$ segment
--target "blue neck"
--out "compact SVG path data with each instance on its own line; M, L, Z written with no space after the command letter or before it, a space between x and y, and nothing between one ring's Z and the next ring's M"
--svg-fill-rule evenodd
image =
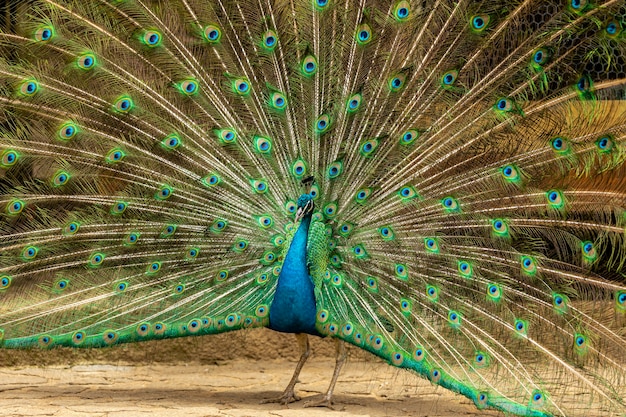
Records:
M274 330L291 333L305 333L319 335L315 329L316 315L316 307L313 281L309 274L307 263L307 244L309 228L311 220L311 213L302 219L298 229L295 234L283 263L274 298L270 307L270 322L269 327Z

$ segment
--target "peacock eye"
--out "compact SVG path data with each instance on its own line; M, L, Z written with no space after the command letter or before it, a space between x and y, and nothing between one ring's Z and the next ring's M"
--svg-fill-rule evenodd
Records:
M442 79L443 87L445 88L449 88L453 85L456 80L458 75L458 71L454 70L448 72L443 75Z
M600 153L604 154L608 153L613 150L614 144L612 136L608 135L600 138L596 141L596 145Z
M471 28L474 33L482 33L487 27L489 23L490 19L489 15L477 15L472 17L470 21L471 25Z
M550 206L554 208L561 208L565 204L565 200L563 195L560 191L556 190L551 190L546 193L546 195L547 199Z
M21 213L25 207L25 203L23 201L19 200L12 200L7 204L6 208L8 213L12 215L16 215Z
M114 110L119 113L127 113L131 111L134 105L133 102L131 98L126 96L123 96L116 100L113 106Z
M410 5L408 1L404 0L398 2L395 6L393 13L394 18L399 22L402 22L407 20L407 19L410 15Z
M19 89L20 93L25 96L33 96L39 89L39 85L37 81L30 79L32 80L25 80L21 85Z
M276 32L269 30L263 35L263 45L266 50L271 51L276 47L278 40L278 38Z
M142 40L143 44L150 48L152 48L156 47L160 45L162 40L162 36L160 32L155 30L147 30L143 35Z
M272 148L272 143L269 139L265 137L257 136L254 141L255 150L263 154L269 154Z
M327 114L323 114L318 117L318 118L315 124L315 129L316 133L321 134L322 134L328 131L330 127L331 123L331 119L329 115Z
M250 92L250 84L248 80L244 78L238 78L233 81L232 87L235 93L240 96L247 96Z
M361 45L367 45L372 39L372 32L370 26L367 24L362 24L357 28L356 35L356 39L358 44Z
M233 131L227 130L228 131L224 131L223 138L225 141L230 142L234 140L235 139L235 135Z
M5 276L0 277L0 290L2 290L8 288L11 284L12 278L8 276L5 275Z
M179 87L181 92L187 96L191 96L198 92L198 82L192 79L189 79L181 81Z
M312 2L314 10L319 13L323 12L328 7L331 0L308 0Z
M50 26L43 26L38 29L35 33L34 37L36 41L45 42L51 39L53 35L53 28Z
M310 77L316 73L318 68L318 64L316 58L311 55L307 55L302 62L301 67L302 72L306 77Z
M266 182L262 180L253 180L252 182L252 186L255 192L259 194L263 194L266 192L268 187Z
M58 187L64 185L68 182L70 178L70 174L64 171L58 171L52 180L52 185L56 187Z
M500 99L499 99L496 104L496 108L501 111L507 111L511 109L512 107L511 103L508 99L504 98Z
M616 23L612 22L607 25L606 30L608 34L613 35L617 32L617 27Z
M15 151L11 149L6 150L0 154L0 167L4 168L8 168L15 165L19 158L19 154Z
M392 92L397 92L401 90L403 88L406 78L403 74L399 74L394 76L389 79L388 84L389 87Z
M218 43L221 38L222 34L221 29L216 25L211 25L213 24L206 26L204 30L204 36L206 40L210 43Z
M92 69L95 65L96 60L94 55L89 53L89 54L82 55L78 57L77 62L78 65L81 69L86 70Z

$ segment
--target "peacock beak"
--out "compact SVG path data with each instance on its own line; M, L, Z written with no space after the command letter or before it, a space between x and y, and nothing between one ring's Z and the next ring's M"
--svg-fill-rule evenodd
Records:
M305 208L301 207L300 206L297 210L294 222L297 223L301 220L304 215L305 211Z
M300 221L308 212L312 211L313 207L313 203L309 200L304 207L300 207L298 208L296 213L295 220L296 223Z
M302 219L306 214L308 210L308 204L303 207L299 207L296 213L295 220L296 224L297 223L302 220Z

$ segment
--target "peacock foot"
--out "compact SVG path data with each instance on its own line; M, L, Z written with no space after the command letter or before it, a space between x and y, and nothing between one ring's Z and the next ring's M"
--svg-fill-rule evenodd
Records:
M332 397L328 396L329 395L324 395L321 399L315 400L311 400L307 401L302 405L306 408L311 407L326 407L332 410L336 410L333 406Z
M302 398L296 395L294 390L292 388L291 390L287 389L282 395L276 398L266 399L259 402L262 404L275 403L279 403L285 405L298 401Z

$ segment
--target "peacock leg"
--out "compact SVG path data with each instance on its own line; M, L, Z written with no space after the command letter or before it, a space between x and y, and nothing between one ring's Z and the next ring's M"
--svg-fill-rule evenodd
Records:
M282 394L279 398L268 399L261 401L262 404L269 403L280 403L284 405L300 400L300 397L295 394L295 386L298 380L298 377L302 369L304 364L310 355L311 351L307 334L303 333L298 333L296 336L300 349L301 355L296 367L293 375L288 385Z
M304 403L304 407L327 407L332 409L332 396L335 384L336 384L340 371L346 359L347 355L344 342L339 339L335 339L336 355L336 362L334 372L330 384L326 393L320 400L308 401Z

